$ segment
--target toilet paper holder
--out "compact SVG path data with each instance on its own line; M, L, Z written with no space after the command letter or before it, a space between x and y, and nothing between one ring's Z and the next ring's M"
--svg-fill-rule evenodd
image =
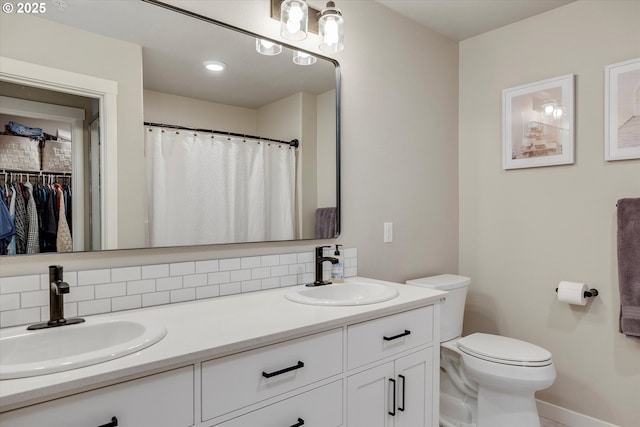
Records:
M598 290L594 288L593 289L589 289L589 290L584 292L584 296L585 298L589 298L594 297L598 295ZM558 292L558 288L556 288L555 291Z

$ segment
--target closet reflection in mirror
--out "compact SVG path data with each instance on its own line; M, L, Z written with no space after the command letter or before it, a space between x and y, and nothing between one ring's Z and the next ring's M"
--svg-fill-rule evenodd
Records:
M91 99L13 84L6 82L0 82L0 162L0 194L4 203L0 206L0 255L13 255L79 251L100 246L91 240L96 237L87 228L90 223L91 202L86 198L91 184L90 176L84 173L92 168L85 157L85 114L97 113L97 107Z
M327 238L339 234L339 185L337 161L339 149L339 73L336 61L320 57L314 65L302 66L292 63L292 50L285 46L281 55L265 56L256 52L256 36L227 26L143 1L118 2L77 0L62 10L51 8L41 16L0 15L2 56L29 65L72 73L80 84L86 76L112 82L115 88L111 104L97 96L84 111L82 152L74 152L73 167L83 167L81 176L73 172L73 250L115 249ZM5 91L9 81L25 87L30 80L15 80L7 73L0 73L2 95L66 106L68 101L32 98L32 89L18 96ZM203 67L205 61L218 59L228 66L223 73L214 74ZM299 140L299 148L267 139L284 141ZM47 88L46 79L37 79L38 90ZM56 93L65 92L64 85L50 85ZM326 225L316 223L316 217L329 218ZM101 121L94 120L99 104ZM271 180L264 178L274 171L278 175ZM167 125L146 127L145 122ZM103 145L93 142L102 134ZM80 200L78 185L84 185Z

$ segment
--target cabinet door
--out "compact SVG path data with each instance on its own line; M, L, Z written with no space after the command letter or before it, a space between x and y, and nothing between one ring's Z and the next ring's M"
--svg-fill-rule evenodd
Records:
M348 377L347 382L347 427L392 427L394 418L388 413L394 408L392 399L395 387L394 368L393 361Z
M0 427L92 427L108 425L115 416L119 427L141 427L145 426L162 427L185 427L194 425L194 380L193 365L182 368L95 390L0 414Z
M397 395L395 423L395 427L431 427L433 416L433 398L432 380L433 374L432 349L426 349L395 360L395 369L397 384Z

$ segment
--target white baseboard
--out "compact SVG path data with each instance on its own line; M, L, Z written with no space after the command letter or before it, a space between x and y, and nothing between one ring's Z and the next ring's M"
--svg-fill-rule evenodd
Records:
M546 402L540 400L536 400L539 414L542 417L561 423L570 427L620 427L613 424L590 417Z

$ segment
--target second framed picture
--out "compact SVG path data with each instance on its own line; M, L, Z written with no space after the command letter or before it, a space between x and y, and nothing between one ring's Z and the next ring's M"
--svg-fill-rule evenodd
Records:
M570 74L503 90L503 169L513 169L570 164L574 164L574 74Z

